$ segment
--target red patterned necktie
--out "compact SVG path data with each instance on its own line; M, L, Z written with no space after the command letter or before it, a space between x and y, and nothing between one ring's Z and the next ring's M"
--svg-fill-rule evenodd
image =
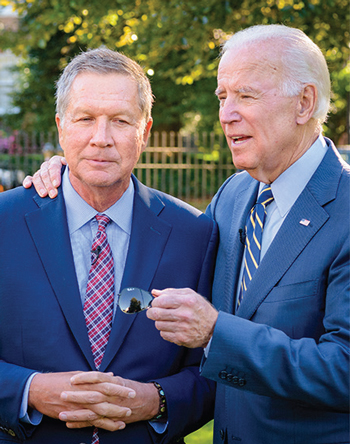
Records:
M95 365L96 369L99 369L108 340L110 333L113 317L114 295L114 265L112 253L107 239L106 228L110 221L109 217L105 215L95 215L98 222L98 230L93 241L91 252L91 266L88 279L86 295L84 306L84 314ZM98 430L96 427L93 433L92 444L99 444Z

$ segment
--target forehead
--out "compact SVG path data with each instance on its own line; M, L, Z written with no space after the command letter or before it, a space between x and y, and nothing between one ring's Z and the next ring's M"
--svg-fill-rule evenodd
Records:
M218 72L218 89L222 88L241 87L247 86L252 87L257 86L262 83L268 83L272 86L276 86L282 77L283 73L281 58L278 48L270 44L261 42L242 47L238 49L230 49L225 52L220 62Z
M89 102L93 103L99 101L104 104L111 104L121 102L138 104L138 89L136 81L129 76L124 74L115 73L101 74L99 73L85 72L77 75L72 84L70 92L70 106L76 106L84 102Z

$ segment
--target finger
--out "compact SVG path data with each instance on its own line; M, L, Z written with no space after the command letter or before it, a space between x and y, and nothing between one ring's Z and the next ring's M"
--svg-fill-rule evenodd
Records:
M30 188L33 182L33 177L28 175L28 176L25 177L23 181L23 186L26 188Z
M130 416L132 412L129 408L123 407L106 402L101 402L101 403L85 406L86 408L70 411L61 412L59 415L59 419L66 422L90 422L97 420L101 418L106 418L110 419L121 420Z
M93 422L93 426L110 431L115 431L124 429L126 425L125 422L122 421L118 419L102 418L101 418L94 421Z
M71 429L73 429L89 427L93 426L110 431L115 431L124 429L126 425L125 423L119 420L114 420L107 418L102 418L94 421L88 422L66 422L66 426Z
M181 321L183 318L179 309L177 308L162 308L152 307L147 310L147 317L152 320L156 321L169 322L173 322L173 323Z
M57 188L60 185L61 181L61 173L62 165L66 165L67 164L66 159L61 156L53 156L48 162L48 169L49 173L50 181L53 186Z
M103 402L107 400L105 395L99 392L95 391L63 391L60 396L62 400L69 403L73 403L83 405L91 405Z
M84 372L76 375L71 378L71 385L78 385L91 384L91 389L87 386L89 390L97 391L105 395L110 397L129 398L133 398L136 396L136 392L131 388L126 386L125 381L123 378L113 376L113 373L89 372Z
M74 375L71 379L71 384L77 385L80 384L91 384L107 382L112 382L113 380L113 373L109 372L110 373L106 373L95 371L92 371L88 372L81 372Z
M33 176L32 180L34 185L35 189L40 196L43 197L47 196L48 192L42 180L40 172L36 172Z
M133 390L131 394L124 388L117 385L111 384L96 384L88 386L82 385L82 389L78 391L71 391L67 390L61 393L61 399L66 402L72 402L80 404L95 404L106 401L116 403L121 402L126 399L134 398L136 394ZM87 388L87 390L83 389Z
M66 161L65 157L58 155L54 155L54 156L50 158L47 162L48 162L50 166L54 166L61 169L62 165L67 165L67 161Z
M200 297L197 293L192 290L187 288L179 289L169 288L161 291L157 290L152 290L152 295L154 291L156 297L152 302L152 307L159 307L169 309L174 309L186 305L188 306L195 305L198 297Z
M86 426L91 426L93 421L99 419L98 415L94 412L90 410L84 409L80 409L82 410L78 410L63 412L59 413L59 416L58 416L61 421L68 422L72 424L74 423L79 424L86 424Z
M39 173L40 177L42 183L45 188L47 194L52 198L56 197L58 193L56 187L57 187L59 183L56 178L53 184L53 181L49 167L49 163L50 162L47 161L43 162L38 173Z
M154 299L152 302L151 308L158 308L156 307L167 309L175 309L181 306L181 299L179 296L164 294L162 294Z

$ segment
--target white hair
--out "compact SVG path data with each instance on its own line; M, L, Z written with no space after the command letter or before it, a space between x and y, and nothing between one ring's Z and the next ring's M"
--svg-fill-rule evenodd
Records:
M289 97L299 94L304 86L311 83L315 85L318 93L317 101L314 113L312 117L317 121L320 127L325 122L329 111L330 105L331 86L329 73L326 61L320 49L305 33L298 29L289 27L282 25L256 25L237 32L223 45L222 52L222 56L227 50L237 49L259 42L263 42L271 40L278 40L281 50L280 52L283 69L283 76L281 84L281 93L285 96Z

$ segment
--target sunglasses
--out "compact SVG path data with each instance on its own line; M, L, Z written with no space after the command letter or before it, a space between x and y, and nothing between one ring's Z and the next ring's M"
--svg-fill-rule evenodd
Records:
M137 288L131 287L127 287L122 290L118 295L117 303L122 311L127 314L133 314L138 313L150 307L152 302L154 298L150 292Z

